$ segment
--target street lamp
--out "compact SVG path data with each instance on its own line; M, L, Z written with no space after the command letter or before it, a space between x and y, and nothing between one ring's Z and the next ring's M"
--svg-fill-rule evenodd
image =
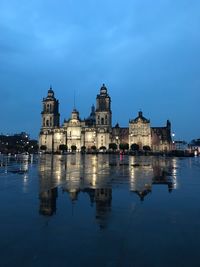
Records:
M117 148L118 150L118 143L119 137L117 135L116 137Z
M172 138L173 148L175 151L175 133L172 133Z

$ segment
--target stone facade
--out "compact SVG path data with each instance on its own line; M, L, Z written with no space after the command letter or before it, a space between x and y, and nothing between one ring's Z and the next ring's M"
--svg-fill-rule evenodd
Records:
M171 124L168 119L165 127L152 127L151 130L151 147L153 151L168 151L173 150L173 147L171 135Z
M74 108L71 114L71 119L65 120L62 126L60 126L59 101L55 97L54 92L51 87L48 91L47 97L43 99L43 109L41 113L42 117L42 125L39 137L39 145L41 149L44 149L48 152L56 152L60 151L61 145L67 147L70 151L73 145L79 151L83 148L90 149L95 148L100 149L109 149L109 143L116 143L118 149L120 144L129 144L129 148L134 144L138 145L140 150L143 150L144 146L149 148L154 151L167 151L171 150L171 125L168 120L166 127L150 127L150 121L144 117L141 110L136 118L129 121L129 127L119 127L118 123L115 127L112 127L112 120L111 99L104 83L96 97L96 108L92 106L90 115L87 119L81 120L79 116L79 112Z
M163 151L171 151L172 149L171 127L171 123L167 120L167 122L165 127L151 127L150 122L150 120L144 117L142 112L140 111L135 119L129 121L129 146L131 147L132 144L136 144L138 145L140 150L141 150L145 147L149 147L152 151L156 152Z
M151 135L150 120L146 120L148 119L144 118L143 115L141 111L138 113L138 117L134 119L129 121L129 146L131 147L132 144L136 144L139 145L139 149L143 149L144 145L145 146L151 147Z

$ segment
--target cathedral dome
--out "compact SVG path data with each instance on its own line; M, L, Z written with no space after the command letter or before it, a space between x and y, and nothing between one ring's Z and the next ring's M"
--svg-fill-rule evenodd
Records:
M106 84L103 84L100 90L100 93L103 94L107 94L107 89L105 85Z
M74 108L71 114L71 118L77 120L79 120L79 114L78 110L77 110Z
M139 110L138 115L135 119L131 120L132 123L136 123L140 121L142 121L144 123L150 123L150 120L146 119L143 115L143 113L144 112L140 111Z
M53 92L51 85L50 88L48 91L48 97L54 97L54 90Z

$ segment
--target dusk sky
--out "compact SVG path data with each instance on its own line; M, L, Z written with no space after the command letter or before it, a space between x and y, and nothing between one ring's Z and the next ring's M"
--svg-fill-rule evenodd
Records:
M82 119L89 115L91 105L96 103L96 95L104 82L112 99L113 125L119 122L120 126L128 126L129 119L136 117L139 110L143 111L145 117L150 118L152 126L165 126L167 118L171 121L173 130L176 135L176 139L189 141L195 138L200 138L199 106L200 94L200 0L162 0L158 1L142 0L127 0L123 1L115 0L62 0L58 1L46 0L0 0L0 111L1 117L0 132L8 134L25 131L31 134L32 138L37 138L41 124L41 102L51 84L60 103L61 124L65 118L70 118L73 107L74 91L76 96L76 107L79 111Z

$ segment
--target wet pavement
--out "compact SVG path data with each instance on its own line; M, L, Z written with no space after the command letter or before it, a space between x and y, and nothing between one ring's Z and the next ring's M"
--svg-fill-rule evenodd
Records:
M72 154L60 156L52 155L7 157L0 155L0 241L1 261L0 266L113 266L199 266L200 228L200 157L191 158L142 157L111 155L88 155Z

